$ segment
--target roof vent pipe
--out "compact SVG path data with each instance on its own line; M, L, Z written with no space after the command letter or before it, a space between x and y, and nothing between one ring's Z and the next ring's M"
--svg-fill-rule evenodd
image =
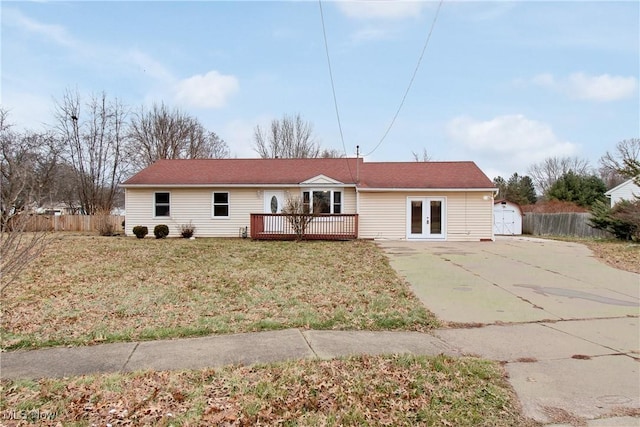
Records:
M356 184L359 183L359 145L357 145L356 148Z

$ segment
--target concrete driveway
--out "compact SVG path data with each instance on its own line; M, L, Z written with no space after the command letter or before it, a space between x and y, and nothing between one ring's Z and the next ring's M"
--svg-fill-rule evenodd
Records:
M382 241L378 243L388 255L392 266L405 277L425 306L450 327L435 332L437 336L463 352L505 362L510 381L522 403L526 415L544 423L563 422L575 425L640 425L640 413L640 275L614 269L593 258L589 249L579 244L521 237L509 237L490 242L467 243Z

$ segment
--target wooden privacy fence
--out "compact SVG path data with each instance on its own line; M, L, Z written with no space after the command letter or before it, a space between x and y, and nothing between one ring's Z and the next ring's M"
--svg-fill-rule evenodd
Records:
M60 215L56 216L52 215L32 215L26 225L25 231L62 231L85 232L91 232L98 231L98 227L106 220L117 233L123 230L122 223L125 219L125 216L109 215Z
M585 237L608 238L614 237L611 233L591 227L589 220L592 214L588 213L536 213L526 212L523 218L523 233L534 235L547 235L568 236Z

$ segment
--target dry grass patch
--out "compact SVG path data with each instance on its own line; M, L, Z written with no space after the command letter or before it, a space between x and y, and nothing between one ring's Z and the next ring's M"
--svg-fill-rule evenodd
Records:
M640 274L640 244L620 241L611 241L585 240L583 243L587 245L594 253L597 258L610 265L616 268L623 270Z
M249 367L229 367L219 370L160 372L87 376L59 380L45 379L37 381L3 381L1 410L6 413L18 408L28 413L54 415L53 419L45 419L40 425L132 425L251 426L256 425L343 426L529 426L537 425L522 417L517 400L507 382L502 367L495 363L469 358L454 359L445 357L405 356L367 356L326 361L306 360Z
M389 265L387 258L372 242L258 242L236 239L140 239L60 234L37 261L3 294L2 315L3 348L17 348L152 339L267 330L295 327L318 329L396 330L424 331L436 326L436 321Z
M594 239L566 236L536 236L541 238L578 243L586 245L593 253L596 258L605 263L613 267L618 269L640 274L640 243L627 241Z

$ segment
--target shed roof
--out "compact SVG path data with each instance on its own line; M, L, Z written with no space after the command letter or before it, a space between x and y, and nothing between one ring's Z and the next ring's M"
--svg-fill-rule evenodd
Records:
M203 159L159 160L124 182L123 187L195 186L220 185L253 185L257 186L276 185L297 185L318 176L323 175L347 185L351 185L365 189L406 189L417 188L460 189L481 189L494 188L493 184L474 162L469 161L453 162L365 162L361 159L351 158L317 158L313 159Z

